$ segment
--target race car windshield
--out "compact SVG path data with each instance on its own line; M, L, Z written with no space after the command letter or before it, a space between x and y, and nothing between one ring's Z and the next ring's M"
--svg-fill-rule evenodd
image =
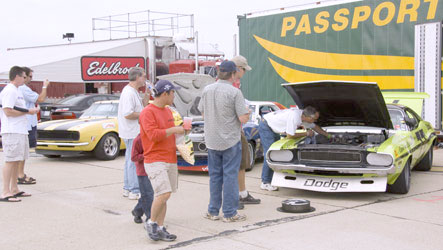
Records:
M118 104L116 103L95 103L89 108L85 111L81 117L81 118L90 117L117 117L118 109Z

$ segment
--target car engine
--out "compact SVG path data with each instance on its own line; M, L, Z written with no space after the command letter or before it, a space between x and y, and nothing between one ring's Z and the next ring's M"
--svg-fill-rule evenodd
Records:
M332 138L328 138L324 136L319 134L315 135L315 139L305 138L305 144L318 144L339 145L361 146L363 147L367 145L378 145L382 143L382 142L386 140L386 136L383 134L366 134L356 132L358 133L330 133L331 137Z

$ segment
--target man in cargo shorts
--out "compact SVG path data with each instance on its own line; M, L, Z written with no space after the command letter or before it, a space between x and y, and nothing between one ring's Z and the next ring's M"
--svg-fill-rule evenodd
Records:
M242 128L241 135L241 139L242 155L239 173L238 175L239 191L239 201L240 199L239 209L242 208L243 204L260 204L261 200L255 198L247 191L245 181L245 173L246 169L250 166L251 162L249 151L249 147L247 139ZM246 58L240 55L233 57L232 60L238 68L238 70L235 75L236 79L240 80L246 72L253 69L249 66Z
M140 132L144 154L144 162L145 170L151 182L154 193L154 198L151 210L151 216L146 225L149 237L153 240L174 241L178 236L169 233L164 226L164 222L167 206L167 201L170 197L171 193L176 191L178 183L178 175L175 136L175 134L184 134L184 130L182 126L175 126L173 116L171 111L167 106L173 104L175 90L181 88L173 85L170 81L164 80L160 80L156 84L153 90L155 95L153 103L144 108L140 114Z
M18 197L32 196L29 194L24 192L20 192L17 185L18 171L19 163L25 161L29 156L29 146L26 114L35 114L40 110L36 108L32 108L25 112L16 110L16 108L26 109L24 98L18 87L24 84L26 76L24 71L21 67L15 66L10 69L9 78L11 82L3 89L0 95L0 103L2 104L2 108L0 112L1 120L1 128L2 140L5 164L3 171L3 189L0 201L11 202L17 202L21 201Z

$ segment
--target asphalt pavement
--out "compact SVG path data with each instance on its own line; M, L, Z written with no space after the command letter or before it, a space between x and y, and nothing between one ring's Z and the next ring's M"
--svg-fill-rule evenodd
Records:
M434 150L434 164L430 172L413 172L410 192L404 196L385 193L323 193L283 188L276 192L260 190L261 161L257 163L254 169L247 173L247 187L253 196L262 200L260 205L247 205L241 213L248 215L245 222L228 223L203 219L209 199L208 175L204 173L180 172L178 192L173 194L170 199L165 223L171 233L177 234L178 238L175 242L154 242L149 240L142 224L135 224L130 213L136 202L122 197L124 155L113 161L98 161L91 157L64 157L56 159L49 159L33 153L26 164L26 173L37 179L37 185L19 185L22 190L31 193L32 197L22 199L20 203L0 203L0 250L30 249L34 250L61 249L176 249L329 249L402 249L443 249L443 149ZM316 211L302 214L281 213L276 210L288 198L309 199ZM0 159L3 164L3 153L0 153Z

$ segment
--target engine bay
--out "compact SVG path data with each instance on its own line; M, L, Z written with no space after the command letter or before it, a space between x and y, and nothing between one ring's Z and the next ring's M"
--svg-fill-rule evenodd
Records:
M357 132L355 133L328 133L332 136L329 138L319 134L317 134L312 138L308 137L304 139L305 144L316 144L339 145L358 146L362 147L379 145L388 138L385 134L373 134L361 133Z

